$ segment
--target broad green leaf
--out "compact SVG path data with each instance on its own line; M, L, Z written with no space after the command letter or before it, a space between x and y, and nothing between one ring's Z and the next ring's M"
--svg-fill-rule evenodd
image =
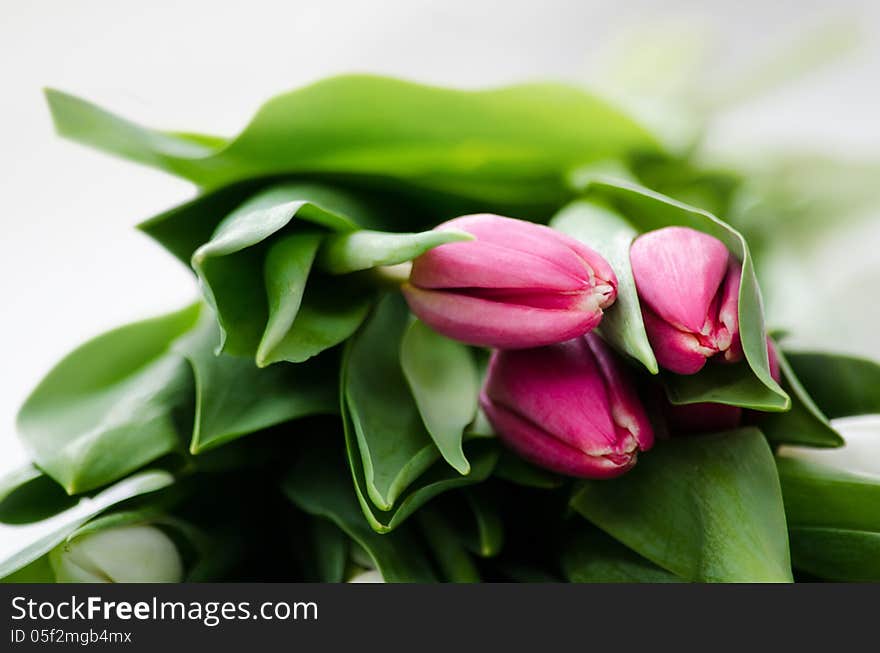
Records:
M23 525L13 525L0 524L0 578L5 577L33 562L43 556L89 519L120 502L167 487L173 482L173 478L169 473L158 471L145 471L134 475L109 487L92 497L82 497L75 505L52 517L39 522Z
M818 577L846 581L879 581L880 577L880 477L846 472L827 466L780 455L777 462L790 532L792 558L795 567Z
M618 279L618 294L615 303L605 311L599 331L607 341L620 351L639 361L651 374L657 374L659 370L657 362L647 337L630 262L630 247L637 234L636 230L622 217L608 208L589 200L578 200L563 207L550 222L550 226L580 241L599 252L610 264Z
M205 309L197 327L174 346L190 362L195 380L195 412L189 452L199 454L237 438L290 420L309 415L335 413L338 409L337 373L338 365L335 358L329 360L317 358L302 364L285 364L259 369L253 359L214 353L218 330L211 311Z
M437 463L426 470L418 471L417 467L424 464L423 460L416 460L418 465L404 463L404 473L407 477L406 488L387 511L379 511L372 500L365 473L361 445L353 423L350 405L342 391L343 396L341 408L348 460L357 499L368 524L378 533L387 533L399 527L413 512L439 494L487 480L497 461L498 453L492 443L480 443L488 436L477 434L468 434L468 438L475 441L466 446L471 454L471 471L464 477L444 463ZM353 345L349 342L342 366L341 385L343 389L348 386L347 373ZM413 456L424 456L422 450L416 450ZM436 448L432 460L439 458Z
M452 525L439 513L429 508L424 508L418 512L417 517L427 543L446 581L457 583L476 583L481 581L479 572L469 553L462 545Z
M237 207L254 194L272 184L272 180L249 180L203 193L191 200L153 217L138 225L138 229L145 233L155 240L185 265L190 267L193 254L202 245L210 240L220 222Z
M707 364L699 373L692 375L677 375L661 371L661 375L669 401L674 404L685 404L706 402L736 405L762 411L781 411L779 396L770 392L752 373L746 361L731 364L715 363Z
M341 529L367 552L386 582L432 582L436 580L427 554L423 549L414 532L408 527L401 528L392 533L381 535L375 532L364 519L350 484L340 481L345 475L343 453L335 441L326 441L309 449L284 481L284 490L289 499L307 513L328 519Z
M331 173L390 177L418 187L444 191L488 201L559 203L568 195L563 173L574 167L639 152L660 150L654 138L627 116L604 101L572 87L555 84L530 84L483 91L450 90L366 75L333 77L267 101L237 138L225 142L169 134L138 126L60 91L47 90L47 98L55 125L61 135L109 152L187 178L201 186L216 187L239 180L280 174Z
M828 418L834 418L865 414L880 413L880 364L871 360L850 356L829 353L807 352L786 352L786 356L795 374L817 405Z
M59 484L49 477L41 473L29 478L20 478L18 483L14 487L8 486L0 501L0 523L9 524L24 524L42 521L51 517L67 509L76 504L77 499L69 495Z
M119 328L91 340L74 351L53 368L25 402L18 416L18 430L35 463L72 494L87 491L113 481L166 454L181 450L181 435L175 418L180 411L190 407L192 399L192 374L182 357L171 349L172 343L195 324L201 309L198 304L181 311Z
M880 582L880 531L860 531L830 528L793 527L790 532L792 557L796 568L825 579L847 582Z
M880 477L845 472L828 466L780 455L776 460L785 503L786 513L790 526L872 531L880 532Z
M343 402L342 410L347 454L348 460L357 498L368 524L378 533L388 533L397 528L421 506L442 493L485 481L491 475L498 458L498 453L492 443L480 443L481 436L472 436L476 441L466 446L471 456L471 470L468 475L461 475L445 463L437 463L424 473L415 478L405 492L388 511L379 511L372 501L368 490L358 443L347 407Z
M31 583L52 584L56 582L56 577L54 571L51 566L47 555L43 555L32 562L9 575L0 579L0 583Z
M282 361L300 363L342 342L352 335L364 320L374 299L374 290L315 274L310 275L306 286L308 271L297 265L295 258L288 255L292 240L301 236L291 236L271 246L266 262L265 276L269 300L269 316L266 328L256 354L257 365L263 366ZM299 289L301 285L305 287L305 297L298 296L302 291L294 292L293 288Z
M467 346L440 335L418 320L413 320L406 330L401 341L400 356L400 365L426 428L444 459L461 474L468 474L470 466L463 453L462 442L465 428L475 419L480 384L479 372Z
M2 502L8 495L29 482L42 476L42 472L31 463L26 464L11 471L0 477L0 502Z
M598 529L591 528L580 530L567 536L564 541L560 560L564 575L569 582L578 583L677 583L684 582L679 577L647 560Z
M201 136L189 136L144 128L69 94L53 89L46 89L46 97L58 132L64 136L94 146L107 152L143 164L159 168L177 174L184 174L176 169L177 162L198 159L208 156L224 143L223 139Z
M362 329L350 341L344 361L344 397L356 437L369 498L379 510L388 511L409 485L432 465L440 454L425 427L402 371L399 359L401 341L408 322L408 310L400 294L392 293L384 297Z
M709 212L687 205L627 181L598 176L585 181L587 198L607 203L616 212L623 216L641 233L673 225L685 226L705 232L721 240L742 264L742 274L739 301L740 336L746 360L738 365L707 364L703 370L695 375L685 376L666 373L662 375L670 400L674 403L716 402L769 411L782 411L790 408L790 398L771 376L768 359L762 300L748 244L738 232Z
M288 228L294 217L310 226L343 231L355 228L354 218L368 209L359 205L356 199L338 190L313 184L289 183L270 187L253 196L224 218L209 241L199 247L193 255L192 264L199 278L207 302L215 309L221 329L220 348L233 354L255 355L262 341L266 341L264 348L271 348L285 335L281 328L295 317L299 302L288 300L281 315L277 315L281 302L278 285L290 280L293 271L285 268L285 280L267 279L266 260L271 237ZM295 241L304 252L299 253L299 268L307 268L300 274L299 285L303 287L314 253L307 255L311 239ZM289 246L270 261L272 272L279 272L279 257L290 252ZM270 309L276 310L275 321L270 323Z
M773 457L764 437L756 428L746 428L725 433L660 442L653 450L644 454L632 471L614 480L584 482L571 501L573 508L615 538L644 557L685 580L704 582L787 582L792 581L784 509Z
M762 413L756 423L768 439L776 443L787 443L800 444L818 447L838 447L844 445L844 440L813 401L791 368L786 355L777 350L777 356L783 377L783 387L792 399L791 411L781 413Z
M418 233L395 233L365 230L358 230L329 237L322 248L319 258L319 264L322 269L331 274L344 274L376 267L395 265L414 259L434 247L447 243L474 240L473 236L465 232L451 230L441 231L434 230Z

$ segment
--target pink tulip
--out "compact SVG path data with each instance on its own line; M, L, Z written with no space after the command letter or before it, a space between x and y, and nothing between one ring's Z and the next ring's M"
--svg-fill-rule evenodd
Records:
M502 350L494 352L490 361L486 382L480 397L481 406L503 442L522 457L542 467L567 475L589 478L610 478L624 473L636 463L638 452L650 449L654 441L653 431L640 401L624 370L609 348L594 333L559 344L527 350Z
M493 215L484 214L457 218L436 227L441 230L452 229L468 232L477 238L473 241L442 244L414 260L410 278L403 291L413 313L437 331L451 338L474 345L502 348L527 348L557 343L585 334L598 325L605 309L615 301L617 288L617 279L609 264L597 253L574 239L541 225Z
M743 355L739 337L738 306L741 266L718 239L693 229L681 227L668 227L639 236L633 244L630 253L631 264L640 300L647 334L659 364L670 371L680 374L693 374L702 369L708 358L717 358L727 362L739 361Z

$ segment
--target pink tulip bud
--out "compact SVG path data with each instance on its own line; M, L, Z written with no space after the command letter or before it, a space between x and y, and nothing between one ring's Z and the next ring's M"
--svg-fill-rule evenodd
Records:
M617 289L617 279L609 264L597 253L574 239L541 225L499 216L484 214L457 218L436 227L441 230L451 229L468 232L476 237L474 241L447 243L432 249L414 260L410 278L403 291L411 309L420 319L442 334L469 344L501 348L528 348L557 343L585 334L598 325L605 309L615 301Z
M624 473L634 465L639 451L650 449L654 441L653 431L641 403L622 366L607 346L594 333L551 346L524 350L501 350L493 353L480 400L483 409L502 441L521 456L539 466L567 475L589 478L610 478Z
M701 370L708 358L717 358L729 362L739 361L743 355L739 337L738 306L741 266L718 239L690 228L668 227L639 236L632 245L630 257L648 337L660 366L679 374L693 374Z

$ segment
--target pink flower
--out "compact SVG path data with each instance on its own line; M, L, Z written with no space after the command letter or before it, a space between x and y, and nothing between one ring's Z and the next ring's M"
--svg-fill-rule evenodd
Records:
M631 265L641 304L647 334L659 364L670 371L680 374L693 374L700 371L708 358L718 358L728 362L739 361L743 355L739 337L738 306L741 266L718 239L693 229L681 227L669 227L644 234L636 239L630 251Z
M575 240L545 226L498 216L485 214L456 218L437 227L468 232L477 238L473 241L448 243L430 250L414 261L409 281L402 289L413 313L437 331L451 338L474 345L502 348L527 348L557 343L585 334L598 325L605 309L615 301L618 281L609 265L599 254Z
M636 463L638 452L650 449L654 441L653 431L640 401L624 370L609 348L594 333L558 344L535 349L495 351L490 362L486 382L480 397L481 406L503 442L521 456L539 466L567 475L589 478L610 478L624 473Z

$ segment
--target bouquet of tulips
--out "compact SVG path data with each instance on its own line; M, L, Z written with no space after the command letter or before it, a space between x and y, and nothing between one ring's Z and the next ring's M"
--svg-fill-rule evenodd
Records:
M774 223L747 221L742 196L753 189L746 174L707 169L601 98L571 87L543 83L467 93L364 75L329 79L272 99L235 139L147 129L65 93L48 91L49 107L60 135L190 180L200 188L197 197L147 221L138 227L195 272L201 296L188 307L100 335L69 354L46 376L21 408L17 429L34 462L0 480L0 577L12 581L359 581L788 582L796 580L880 580L880 466L864 455L860 469L851 454L880 436L867 414L880 413L880 366L872 361L828 353L787 350L784 334L767 330L749 230L765 243Z

